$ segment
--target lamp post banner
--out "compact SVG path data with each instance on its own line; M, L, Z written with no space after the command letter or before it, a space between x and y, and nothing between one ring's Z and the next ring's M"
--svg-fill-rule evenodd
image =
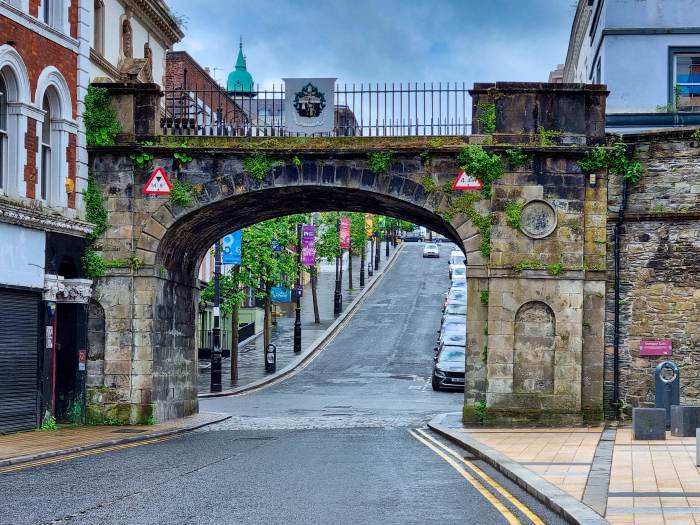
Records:
M241 265L242 240L243 230L239 230L227 235L223 239L223 257L222 262L225 264Z
M315 226L304 224L302 227L302 250L301 254L302 258L302 264L306 266L311 267L315 265L316 256L315 245Z
M348 217L341 217L340 220L340 249L348 249L350 244L350 229L351 219Z
M373 215L370 213L365 213L365 228L367 236L369 237L372 235L373 231Z

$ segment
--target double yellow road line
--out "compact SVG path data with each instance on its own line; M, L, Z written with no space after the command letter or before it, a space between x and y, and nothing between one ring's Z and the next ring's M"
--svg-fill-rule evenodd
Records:
M492 492L497 493L531 521L535 525L545 525L543 521L526 506L495 480L472 462L465 459L450 448L437 440L421 429L417 429L410 432L413 437L437 454L449 464L467 480L489 503L501 513L510 525L521 525L521 520ZM494 491L489 490L487 486Z
M95 455L131 448L167 441L178 437L178 435L169 435L145 440L98 448L52 457L4 467L0 467L0 474L6 474L47 465L58 463Z

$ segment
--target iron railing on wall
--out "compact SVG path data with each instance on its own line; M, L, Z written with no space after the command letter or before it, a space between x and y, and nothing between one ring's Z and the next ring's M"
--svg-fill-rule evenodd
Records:
M287 136L291 135L370 136L425 136L466 135L470 133L471 101L466 83L387 83L383 84L336 85L334 96L334 131L327 133L293 133L286 130L285 85L247 93L233 92L228 93L221 89L186 88L166 90L161 125L163 133L169 135L235 136Z
M198 358L203 359L210 358L213 345L213 330L201 328L199 335ZM239 343L249 338L255 334L255 322L239 326ZM221 329L221 345L223 357L230 357L230 336L229 331L225 329Z

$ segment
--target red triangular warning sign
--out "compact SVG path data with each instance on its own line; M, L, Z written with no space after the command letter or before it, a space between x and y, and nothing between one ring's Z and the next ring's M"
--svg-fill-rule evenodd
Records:
M171 193L172 186L163 168L158 166L152 173L146 184L144 185L143 192L144 194L167 195Z
M480 190L483 188L483 184L477 179L465 173L462 169L457 176L454 182L453 187L454 190Z

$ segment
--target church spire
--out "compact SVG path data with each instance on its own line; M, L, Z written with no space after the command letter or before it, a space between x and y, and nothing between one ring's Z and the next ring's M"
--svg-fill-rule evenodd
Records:
M243 70L243 71L247 70L246 60L243 51L243 46L242 37L241 35L239 45L239 51L235 67L236 70Z

